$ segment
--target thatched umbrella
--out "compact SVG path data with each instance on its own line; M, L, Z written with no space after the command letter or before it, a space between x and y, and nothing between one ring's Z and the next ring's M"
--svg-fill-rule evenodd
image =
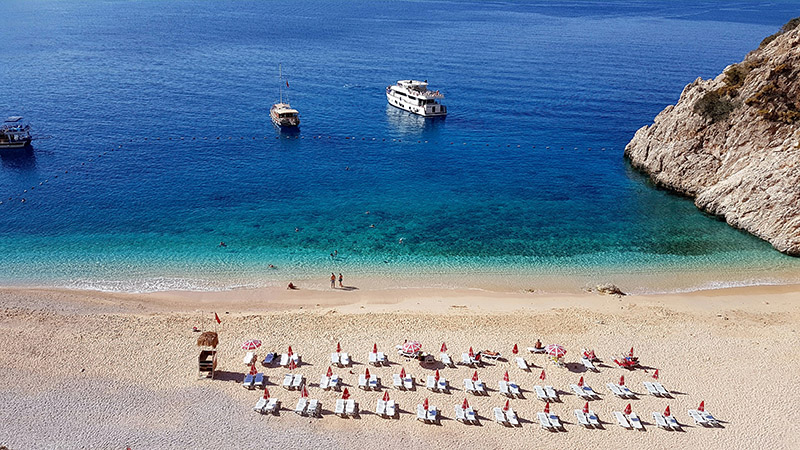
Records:
M206 346L214 348L218 345L218 334L215 332L205 331L198 337L197 342L197 346Z

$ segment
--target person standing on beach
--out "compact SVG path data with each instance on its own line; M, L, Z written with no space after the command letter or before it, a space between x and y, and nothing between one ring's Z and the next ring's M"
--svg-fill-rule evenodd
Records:
M339 273L338 282L339 280L339 287L342 288L343 288L343 277L342 273Z
M336 278L335 274L333 273L332 272L330 280L331 282L331 288L335 288Z

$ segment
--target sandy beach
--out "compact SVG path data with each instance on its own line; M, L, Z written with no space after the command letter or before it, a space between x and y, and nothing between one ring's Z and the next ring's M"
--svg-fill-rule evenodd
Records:
M391 448L772 448L798 448L791 424L798 421L800 355L800 286L770 286L645 296L556 295L472 290L298 291L270 289L217 292L177 292L140 295L16 288L0 289L0 336L6 347L0 355L0 444L13 449L46 448L331 448L379 446ZM266 374L269 392L283 402L278 416L263 416L251 410L262 392L243 389L240 384L245 372L240 344L250 337L264 341L259 353L269 350L284 352L290 344L304 362L296 371L308 378L310 397L321 400L323 412L319 419L301 417L291 412L300 394L279 387L285 368L257 366ZM424 350L436 352L444 341L454 359L469 348L498 350L510 358L514 343L533 367L528 373L518 368L512 358L477 369L490 391L487 397L464 394L462 380L471 376L474 370L460 366L440 370L454 387L449 394L433 393L418 384L433 371L398 356L392 349L406 338L420 340ZM352 368L335 369L363 411L358 419L341 419L333 414L333 406L342 393L318 389L317 384L338 341L354 360ZM417 389L408 393L391 388L369 393L355 387L373 343L389 355L390 367L370 368L387 386L402 367L417 380ZM213 312L219 313L219 362L216 380L197 380L196 327L213 330ZM506 428L492 421L492 409L506 402L496 389L505 371L522 387L526 398L510 400L522 422L521 428ZM583 429L572 412L585 404L568 389L580 376L603 397L590 405L605 425L603 430ZM556 386L562 400L550 406L565 424L565 433L541 430L535 416L544 406L531 390L536 383ZM538 339L567 347L565 369L523 350ZM629 402L644 422L646 431L625 430L613 423L612 411L622 411ZM427 425L415 420L416 405L426 398L443 412L441 425ZM696 426L686 412L701 403L724 424L722 429ZM684 431L668 432L656 427L650 414L669 405ZM453 408L467 397L481 419L478 427L455 422ZM387 420L373 414L377 400L387 391L400 407L399 419ZM611 358L633 347L645 368L630 372L613 366ZM646 395L642 382L650 380L655 368L674 398L664 399ZM604 362L597 373L585 371L577 362L582 347L593 348ZM638 399L625 401L610 394L604 384L618 381L622 374ZM544 368L546 384L538 379Z

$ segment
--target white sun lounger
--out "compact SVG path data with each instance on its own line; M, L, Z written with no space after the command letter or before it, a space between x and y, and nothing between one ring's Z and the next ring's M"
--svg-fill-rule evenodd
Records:
M688 410L688 413L690 417L694 420L696 424L699 424L705 426L711 426L699 412L698 410Z
M375 413L380 416L385 416L386 412L386 401L379 399L377 402Z
M379 378L375 376L371 376L368 381L368 385L370 389L375 390L380 390L380 387Z
M440 358L443 364L448 367L453 367L454 365L451 359L447 353L442 352L441 354L440 352Z
M355 416L357 413L357 405L353 399L349 399L346 401L345 408L345 413L349 416Z
M478 422L477 416L473 408L472 407L468 407L465 411L466 420L470 423L472 423L477 424Z
M552 413L548 414L548 418L550 422L553 427L554 428L558 430L564 430L564 426L563 425L560 421L558 416Z
M375 352L370 352L368 355L368 361L371 365L376 366L380 365L379 364L377 358L377 353Z
M275 354L274 352L268 352L262 361L262 365L265 366L271 365L274 362Z
M582 357L581 360L582 363L587 370L594 371L598 371L592 361L585 357Z
M389 400L386 404L386 417L388 418L392 418L396 417L396 404L394 400Z
M516 414L512 408L509 408L505 413L507 419L510 425L516 427L520 425L518 418Z
M439 421L439 415L438 411L436 407L429 407L429 409L427 412L427 417L429 422L432 423L438 423Z
M407 374L407 376L402 380L404 386L406 390L413 390L414 386L414 378Z
M248 352L247 352L243 359L243 364L248 366L253 364L253 363L255 356L254 352L250 351Z
M644 430L644 427L641 421L638 416L635 412L630 413L627 417L631 425L634 429L640 430Z
M462 359L461 364L467 366L474 367L478 364L478 360L475 359L470 357L468 353L462 353Z
M405 388L403 381L400 376L399 374L393 374L393 387L398 388L396 389L404 390Z
M345 417L346 416L345 411L345 400L340 398L336 400L334 414L337 415L341 417Z
M322 375L320 381L319 385L321 389L326 390L330 389L330 378L325 375Z
M285 374L284 377L282 385L285 389L289 389L290 390L292 389L293 375L294 374Z
M627 429L631 429L631 426L623 413L618 411L614 411L613 414L617 421L618 425L622 427Z
M258 412L263 414L264 413L264 409L267 403L267 399L260 397L253 409Z
M510 392L509 389L508 382L504 381L505 380L502 380L498 381L498 390L501 395L504 395L508 397L513 397Z
M588 394L592 397L599 399L600 397L600 395L595 392L590 386L586 385L584 385L583 388L584 392Z
M264 374L262 373L257 373L254 378L254 380L253 387L258 389L259 388L263 388L264 384Z
M253 389L254 387L254 377L253 375L248 373L249 374L246 374L244 379L242 383L242 386L247 389Z
M493 407L494 420L498 423L504 426L510 426L510 424L506 418L504 411L499 407L495 407L494 409Z
M590 424L596 428L599 428L601 425L598 416L594 413L591 409L587 415L587 418Z
M550 401L559 401L559 397L558 394L552 386L544 386L544 389L547 396Z
M341 367L340 353L334 353L336 352L332 353L331 354L331 364L334 365Z
M650 395L657 396L655 397L660 397L661 395L652 383L647 381L645 381L642 383Z
M551 423L547 414L543 412L538 412L537 415L538 420L541 428L551 431L556 431Z
M658 392L662 397L671 397L671 395L669 391L659 382L653 382L652 384L653 386Z
M384 365L388 365L388 361L384 353L382 352L378 352L377 355L377 360L379 364Z
M580 397L586 400L590 400L594 397L588 393L581 388L581 387L576 384L569 384L570 387L576 396Z
M422 404L418 404L417 407L417 420L421 421L425 423L428 423L427 411L426 410L423 406Z
M365 375L366 374L360 374L359 376L358 387L364 390L368 390L369 389L368 384L368 380Z
M446 378L442 377L441 376L437 385L437 388L439 392L447 392L449 387Z
M267 403L265 409L265 413L268 413L273 414L277 412L280 406L280 401L276 398L270 398Z
M591 425L588 420L587 416L588 415L581 410L577 409L573 411L575 415L578 423L583 426L587 428L591 428Z
M302 374L294 374L292 382L292 388L295 389L301 389L303 384L304 384L305 380Z
M456 420L462 422L462 423L466 423L466 419L465 410L459 405L455 405L455 416Z
M708 423L712 426L721 426L718 420L715 418L709 413L705 411L698 411L699 413L705 420Z
M340 379L338 375L335 374L330 377L328 384L328 388L331 389L335 390L339 390Z
M321 405L317 399L311 399L308 403L306 414L308 416L314 417L318 417L321 409Z
M545 353L546 350L545 347L539 348L538 349L534 347L527 347L527 350L532 353Z
M628 387L624 385L618 385L619 390L622 392L625 397L630 398L636 398L636 395L631 391L630 391Z
M464 388L465 392L469 393L476 394L475 389L474 382L470 379L464 379Z
M515 382L511 381L508 383L508 387L511 393L512 397L522 398L522 394L520 388Z
M670 415L665 417L667 423L669 427L676 431L680 431L681 427L677 420L674 416Z
M665 417L659 412L653 412L652 415L654 421L656 425L660 428L667 430L671 430L671 429L667 424Z
M342 367L346 367L351 365L351 361L348 353L344 352L340 354L340 363Z
M288 354L284 353L282 355L281 353L279 364L281 367L285 367L288 366L289 362L289 358Z
M527 362L524 358L520 357L516 357L516 362L519 368L525 371L529 371L529 366Z
M306 398L301 397L298 401L298 402L294 411L296 413L300 415L305 415L306 407L307 409L308 399Z
M609 390L610 391L615 395L621 398L626 398L626 395L620 390L619 385L612 383L607 383L606 385Z
M435 377L434 375L430 375L427 377L426 388L432 391L436 391L437 387Z
M478 380L474 382L474 386L475 394L478 395L487 395L487 393L485 385L482 381L482 380L478 379Z
M537 385L533 387L538 399L544 401L548 401L549 399L542 386Z

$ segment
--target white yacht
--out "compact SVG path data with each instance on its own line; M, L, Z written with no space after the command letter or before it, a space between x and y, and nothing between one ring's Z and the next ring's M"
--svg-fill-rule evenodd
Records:
M290 128L298 127L300 123L299 112L290 106L287 93L285 103L283 97L283 86L284 82L282 78L282 67L279 65L280 94L280 98L278 103L272 105L270 112L270 116L273 123L277 126L283 128ZM288 81L285 81L287 90L289 86Z
M396 85L386 87L386 94L389 104L398 108L426 117L445 116L447 113L447 107L437 102L445 96L438 91L433 91L429 90L427 81L405 80L399 80Z

